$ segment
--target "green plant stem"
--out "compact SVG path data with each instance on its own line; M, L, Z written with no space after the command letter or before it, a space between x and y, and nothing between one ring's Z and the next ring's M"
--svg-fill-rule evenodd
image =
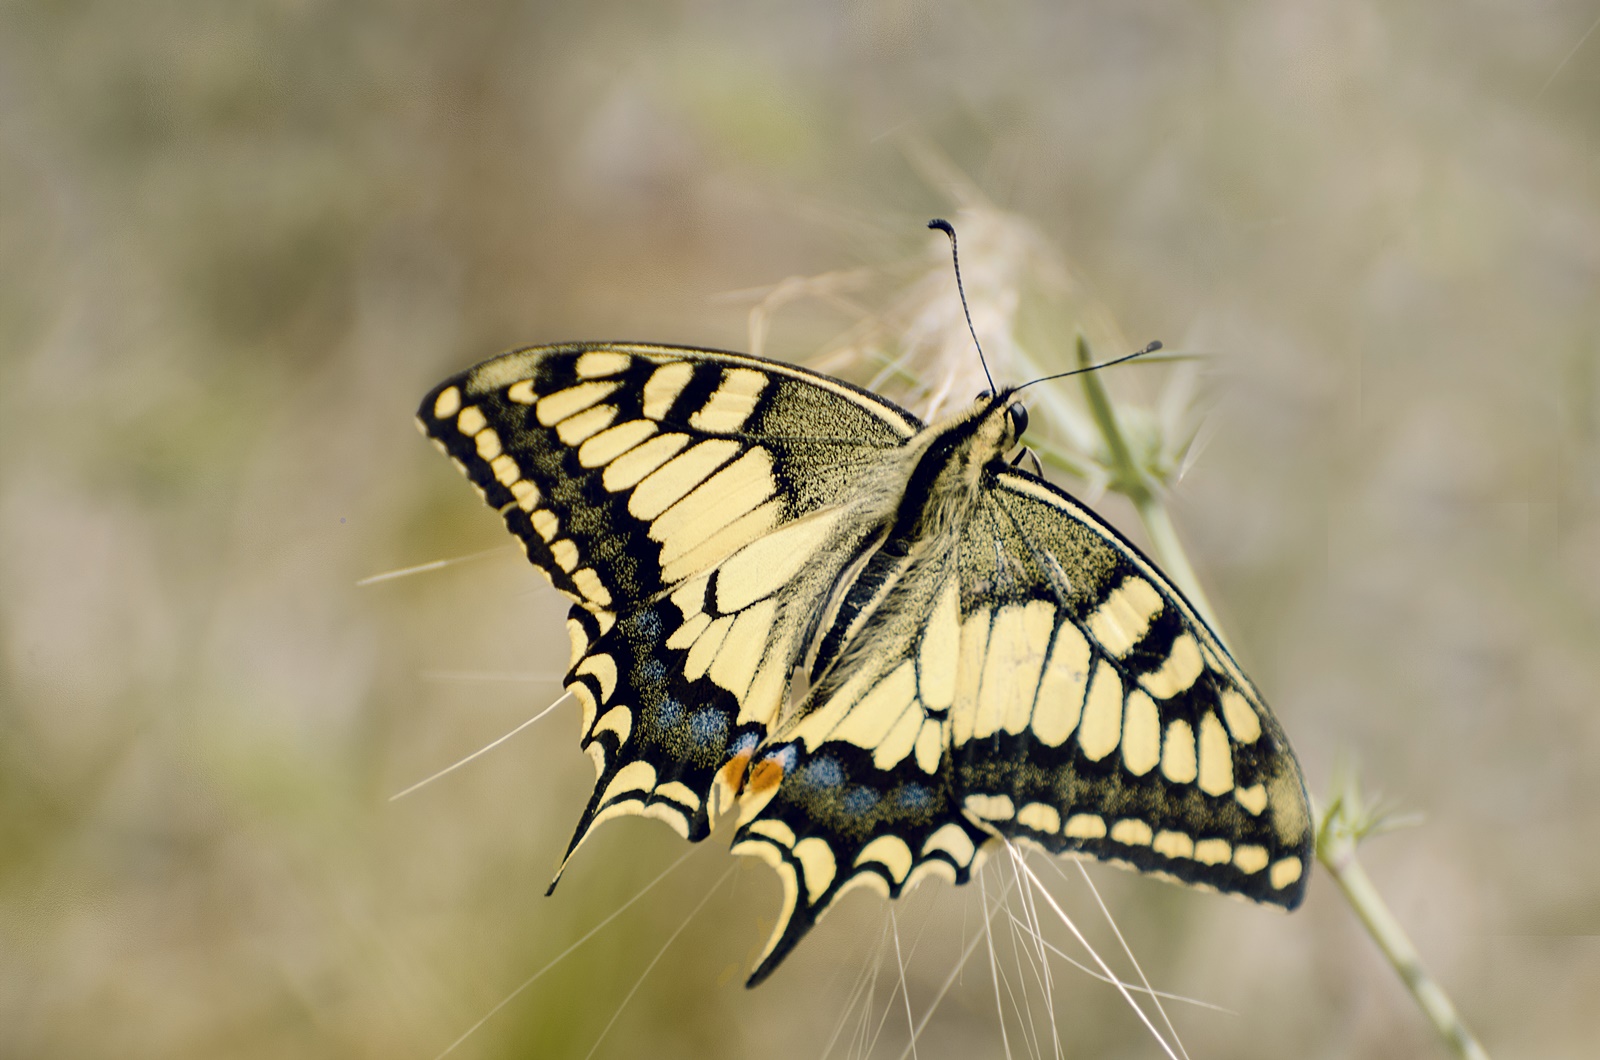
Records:
M1464 1024L1446 993L1428 973L1416 949L1386 905L1354 854L1362 829L1345 827L1355 809L1336 799L1326 818L1317 824L1317 857L1329 872L1369 934L1404 983L1446 1046L1462 1060L1489 1060L1486 1053ZM1178 536L1159 489L1135 458L1121 430L1109 397L1094 371L1079 375L1086 399L1110 457L1111 488L1131 499L1144 525L1157 562L1220 639L1227 643ZM1080 368L1092 364L1085 337L1078 335L1077 354Z
M1467 1060L1488 1060L1488 1055L1465 1025L1447 994L1427 971L1417 950L1378 892L1355 855L1355 842L1351 840L1322 841L1319 835L1318 860L1327 869L1379 948L1401 979L1440 1037L1457 1057Z

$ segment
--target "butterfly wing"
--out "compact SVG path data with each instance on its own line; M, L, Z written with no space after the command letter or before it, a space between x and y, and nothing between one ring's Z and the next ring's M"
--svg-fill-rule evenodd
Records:
M1068 495L1036 477L995 466L979 506L952 553L939 562L908 555L902 571L888 573L856 640L870 644L880 664L859 666L844 686L827 690L797 723L772 736L784 779L765 801L747 806L733 849L772 863L785 888L779 923L750 981L760 983L841 895L860 885L894 897L929 874L965 883L992 836L1013 838L1292 908L1302 900L1311 850L1311 820L1301 774L1278 724L1232 659L1176 589L1132 546Z
M857 475L918 431L919 421L880 398L793 366L730 353L645 345L577 344L517 350L443 382L424 399L418 414L420 427L453 459L520 540L531 562L574 602L568 621L573 661L565 682L583 706L583 744L595 761L599 779L567 854L603 819L628 813L660 817L691 840L709 834L719 774L726 799L742 770L723 767L759 744L785 693L812 596L826 592L852 547L837 512Z
M962 669L976 691L951 715L956 784L966 813L1001 835L1029 840L1054 853L1076 853L1292 909L1303 899L1312 851L1312 820L1301 771L1275 718L1235 662L1179 592L1139 552L1067 494L1030 474L1001 471L963 542Z

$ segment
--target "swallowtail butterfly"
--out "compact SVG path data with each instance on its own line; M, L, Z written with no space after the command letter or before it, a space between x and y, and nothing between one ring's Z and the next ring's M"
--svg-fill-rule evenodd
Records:
M992 840L1012 838L1292 909L1303 899L1312 850L1311 818L1301 772L1279 725L1241 669L1178 590L1130 543L1062 489L1007 462L1027 421L1014 390L1000 390L931 425L875 394L800 367L733 353L656 345L578 343L516 350L442 382L421 402L419 426L463 471L558 590L570 598L571 665L564 683L582 706L582 742L599 775L566 854L569 859L600 822L627 814L659 818L691 842L706 838L719 814L738 814L732 850L768 861L783 881L782 912L749 982L764 980L833 903L857 885L894 897L930 876L966 883Z

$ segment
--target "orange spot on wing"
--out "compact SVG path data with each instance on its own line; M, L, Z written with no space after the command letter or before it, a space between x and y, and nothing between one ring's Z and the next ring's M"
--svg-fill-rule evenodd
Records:
M750 772L745 784L745 789L750 795L759 796L768 794L777 788L782 779L784 770L781 763L772 759L766 759L756 765Z

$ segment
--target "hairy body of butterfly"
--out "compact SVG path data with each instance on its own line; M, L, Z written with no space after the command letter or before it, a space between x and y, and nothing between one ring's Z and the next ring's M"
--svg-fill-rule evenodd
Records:
M601 821L622 815L655 816L696 842L731 808L739 812L733 851L762 857L778 871L785 892L777 927L749 981L760 983L842 893L862 884L893 897L931 875L966 883L991 839L1011 838L1290 908L1302 901L1312 847L1311 820L1300 770L1277 723L1243 673L1177 590L1137 550L1062 490L1005 462L1027 420L1012 391L982 396L965 411L928 426L884 399L821 374L740 354L647 345L582 343L514 351L444 382L422 402L418 422L500 512L532 561L570 599L571 666L565 683L582 705L583 744L597 766L597 783L567 851L568 859Z

